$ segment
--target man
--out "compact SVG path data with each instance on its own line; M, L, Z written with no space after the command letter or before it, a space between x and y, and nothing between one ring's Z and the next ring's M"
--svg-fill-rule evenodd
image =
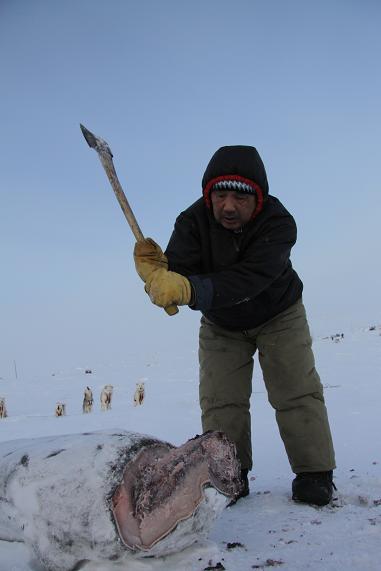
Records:
M134 253L136 268L153 303L173 313L173 305L186 305L202 313L199 341L200 379L200 401L203 430L222 430L235 442L242 469L243 497L249 493L248 474L252 467L250 401L254 354L257 349L269 400L276 412L276 419L295 478L292 483L293 500L325 506L331 500L334 486L332 476L335 463L333 446L321 382L315 367L310 334L302 299L302 283L290 262L290 251L296 240L296 226L294 220L278 199L270 195L265 168L256 148L248 146L227 146L219 149L210 160L202 180L203 196L178 216L165 255L156 243L149 239L136 244Z

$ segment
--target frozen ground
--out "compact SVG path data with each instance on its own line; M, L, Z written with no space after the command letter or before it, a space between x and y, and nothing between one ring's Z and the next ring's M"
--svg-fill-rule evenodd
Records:
M319 508L293 504L290 497L291 472L277 431L273 412L267 401L258 363L255 368L252 407L255 468L251 474L251 495L234 506L225 510L207 542L165 559L132 560L128 565L88 563L85 571L168 571L218 569L233 571L278 568L282 571L378 571L381 567L381 388L381 329L346 332L343 340L315 339L314 346L317 366L326 390L326 398L336 449L338 469L334 472L337 491L332 506ZM0 421L0 440L121 427L126 429L150 434L178 445L200 431L198 403L197 356L195 350L174 357L168 354L126 355L125 363L79 363L76 370L50 371L43 378L0 379L0 395L6 398L9 417ZM22 544L0 541L0 571L37 571L39 567ZM101 412L99 405L100 390L106 382L115 385L112 411ZM92 387L96 406L91 414L83 415L81 409L83 390L87 384ZM141 408L132 406L135 383L145 378L146 398ZM53 417L56 401L66 402L67 416L62 418ZM86 375L85 368L90 368L93 372Z

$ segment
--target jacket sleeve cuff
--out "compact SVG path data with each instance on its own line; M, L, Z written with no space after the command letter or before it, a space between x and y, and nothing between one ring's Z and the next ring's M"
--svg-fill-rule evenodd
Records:
M192 290L192 298L189 307L196 310L205 311L211 308L212 304L213 296L213 286L211 278L202 278L197 275L193 275L188 278L191 284Z

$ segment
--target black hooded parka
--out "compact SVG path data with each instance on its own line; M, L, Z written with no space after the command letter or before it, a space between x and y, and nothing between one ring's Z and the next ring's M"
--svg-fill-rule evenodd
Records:
M170 269L189 278L194 292L193 309L199 310L213 323L233 331L252 329L274 317L296 302L302 295L303 286L290 261L290 251L296 241L297 231L294 219L277 198L269 195L267 177L263 163L256 149L249 146L230 146L220 148L213 156L207 167L202 181L203 196L178 216L166 252ZM230 180L235 178L251 182L257 195L257 206L252 220L238 231L228 230L214 219L210 198L214 181Z

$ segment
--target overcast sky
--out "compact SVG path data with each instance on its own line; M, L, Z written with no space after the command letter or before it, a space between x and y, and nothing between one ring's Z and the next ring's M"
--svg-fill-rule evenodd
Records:
M197 349L199 314L184 307L176 317L170 317L150 303L134 270L132 255L134 240L95 152L88 147L79 129L80 122L109 143L118 175L144 234L166 246L177 214L200 196L202 174L211 156L220 145L245 144L257 146L267 169L271 193L279 198L296 218L299 238L292 254L293 265L305 283L304 297L313 334L321 335L380 322L380 231L381 5L378 0L267 1L223 0L138 0L0 0L0 193L1 320L0 325L0 377L13 376L15 360L20 375L125 360L135 350L147 354L168 350L169 358L185 348Z

